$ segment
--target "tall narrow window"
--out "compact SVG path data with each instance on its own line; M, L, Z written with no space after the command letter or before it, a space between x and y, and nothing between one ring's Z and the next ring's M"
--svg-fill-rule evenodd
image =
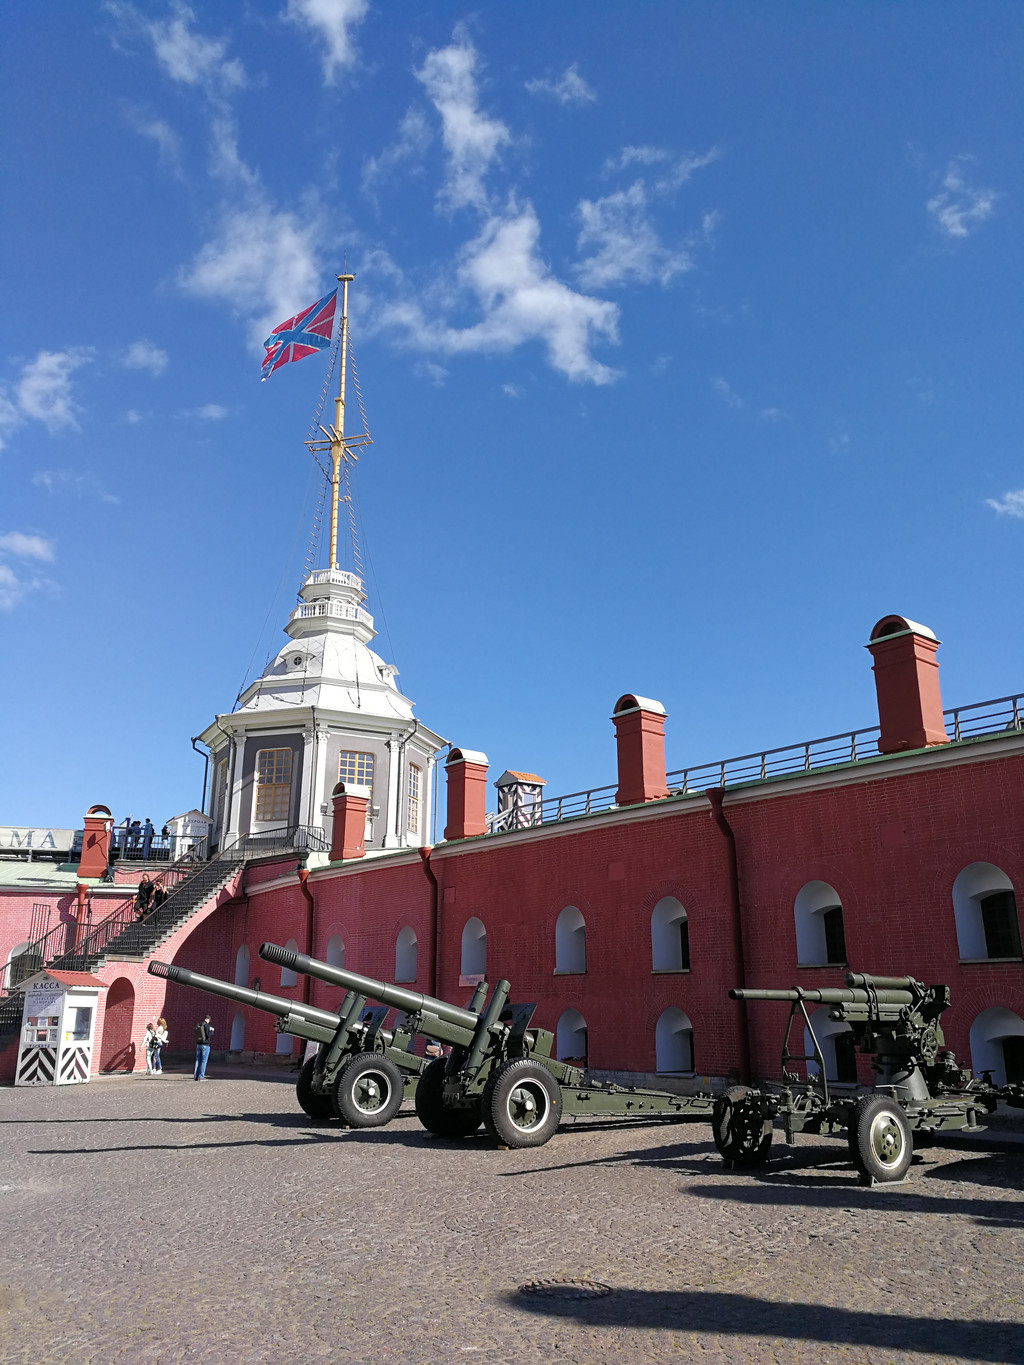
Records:
M372 790L374 777L374 754L352 751L341 751L339 758L339 780L346 784L366 787Z
M420 826L420 809L421 769L416 765L410 764L408 769L407 788L407 828L409 833L418 834Z
M842 965L846 963L846 950L842 907L837 905L825 910L822 915L826 953L825 963L832 965Z
M256 775L256 797L254 818L258 822L284 822L288 819L290 804L292 765L292 749L287 749L262 750L257 754Z
M1019 958L1021 954L1021 945L1014 893L1010 891L996 891L979 899L988 958Z

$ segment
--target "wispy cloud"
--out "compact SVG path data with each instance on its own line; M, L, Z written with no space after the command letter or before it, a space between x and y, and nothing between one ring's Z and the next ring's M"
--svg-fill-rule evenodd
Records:
M15 569L6 561L12 558L19 561L52 562L54 558L54 542L38 535L19 532L0 533L0 611L10 611L21 602L26 595L38 589L52 586L47 578L31 565L18 564Z
M723 377L715 377L712 381L712 390L731 408L743 408L746 404L740 396Z
M973 158L966 156L958 156L951 159L947 166L938 193L927 201L926 207L941 231L951 238L965 238L991 216L998 197L995 190L969 185L963 169Z
M125 0L107 0L106 9L119 23L119 37L143 36L150 43L161 67L172 80L191 86L201 86L211 93L226 93L241 88L247 81L241 61L226 58L228 40L208 37L193 30L195 12L181 0L172 0L171 17L167 19L150 19Z
M170 169L176 178L184 179L181 156L180 141L176 132L166 120L156 117L141 109L131 106L125 106L125 115L130 125L137 133L156 144L161 162Z
M420 361L414 367L414 372L416 376L425 380L437 387L442 387L446 382L449 376L448 370L435 362L427 361Z
M538 78L527 81L524 86L531 94L543 94L552 96L562 105L593 103L596 98L595 93L579 73L577 64L573 63L556 79Z
M1024 519L1024 489L1006 492L1002 499L986 499L986 505L991 508L997 513L1015 518Z
M284 17L311 30L317 40L324 45L323 64L325 85L333 84L339 70L353 66L356 58L356 52L353 40L353 31L364 18L369 8L368 0L289 0Z
M586 288L601 288L631 281L646 283L653 281L666 285L676 275L692 269L693 257L684 249L671 250L663 245L649 217L649 203L643 180L638 180L628 188L594 201L580 200L577 211L581 224L577 245L580 251L593 251L577 267L577 274Z
M144 338L130 344L125 353L123 363L127 368L145 370L158 377L168 365L169 358L166 352Z
M67 496L75 498L94 498L103 503L116 504L120 502L119 498L105 491L94 474L78 470L60 469L38 470L32 477L33 485L54 496Z
M730 408L746 412L750 417L762 422L775 423L789 419L789 414L777 406L757 407L741 395L722 377L714 377L711 383L712 390Z
M40 421L52 435L68 429L78 429L81 410L72 392L71 377L76 370L92 360L95 351L88 347L77 347L58 352L40 351L34 360L24 365L17 380L0 390L0 434L10 431L29 420Z
M372 194L377 185L389 179L398 168L408 163L418 165L432 139L432 132L421 109L410 108L401 121L395 141L376 157L368 158L364 163L362 175L362 186L365 191Z
M624 147L617 156L606 160L604 168L606 173L625 170L635 165L661 168L661 173L651 182L654 193L667 194L678 189L690 179L696 171L709 165L718 159L721 153L716 146L701 154L690 153L678 154L666 148L644 145Z
M502 147L512 140L504 122L489 117L480 110L477 83L478 53L464 29L458 26L448 47L432 51L416 74L441 117L443 141L448 155L448 167L441 200L452 208L468 207L486 208L488 199L483 180Z
M228 407L215 403L208 403L191 411L190 415L204 421L219 421L225 419L229 414Z

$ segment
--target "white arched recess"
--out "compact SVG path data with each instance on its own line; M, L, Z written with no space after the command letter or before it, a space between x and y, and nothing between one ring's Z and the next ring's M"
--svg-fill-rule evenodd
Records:
M975 1076L986 1070L991 1071L994 1084L1000 1086L1012 1081L1024 1081L1024 1020L1007 1008L993 1007L980 1013L971 1026L969 1034L972 1066Z
M230 1035L229 1050L233 1052L241 1052L244 1048L246 1016L240 1011L233 1016Z
M416 934L411 926L404 926L397 936L395 958L395 983L415 982L417 978L418 943Z
M559 914L555 928L555 972L573 974L586 973L586 932L584 916L576 906L566 906Z
M461 976L481 976L486 976L486 928L478 917L471 917L463 928L461 943Z
M331 966L344 968L345 946L340 935L335 934L329 939L325 953L325 962Z
M831 1083L854 1084L857 1080L855 1055L853 1051L853 1033L848 1023L829 1020L829 1007L825 1006L814 1011L809 1015L825 1065L825 1079ZM810 1032L804 1026L803 1033L805 1054L810 1058L813 1054L813 1046ZM809 1075L819 1075L819 1067L815 1061L807 1061L806 1066Z
M283 987L290 987L297 985L297 975L295 971L282 965L279 984ZM291 951L297 951L298 947L295 938L290 938L284 946ZM281 1047L281 1037L287 1038L287 1035L279 1035L277 1052L290 1051L290 1039L288 1047Z
M235 967L234 984L242 986L248 986L250 961L250 951L247 945L243 945L237 950Z
M3 982L4 988L9 990L19 985L25 975L23 963L19 963L17 959L23 957L32 945L28 940L15 946L10 953Z
M797 953L797 960L800 965L842 965L846 959L840 897L833 887L822 881L813 881L804 885L795 898L794 907ZM826 915L830 916L827 932Z
M960 960L978 961L996 957L1020 957L1020 939L1013 893L1014 889L1009 877L996 866L986 862L976 862L963 869L953 883L952 894ZM984 904L991 896L1003 899L1002 912L1010 942L990 942L993 926L991 919L987 931Z
M673 897L664 897L655 905L651 918L652 971L677 971L689 968L689 938L687 913L679 901Z
M669 1007L659 1017L656 1024L656 1068L659 1073L676 1073L689 1074L694 1072L694 1057L692 1025L687 1015L678 1007Z
M581 1065L586 1065L588 1052L587 1027L585 1019L579 1011L571 1008L564 1011L559 1018L556 1027L556 1055L559 1060L572 1060Z
M295 1040L292 1035L284 1033L278 1033L276 1036L276 1043L275 1052L278 1054L290 1054L292 1053Z

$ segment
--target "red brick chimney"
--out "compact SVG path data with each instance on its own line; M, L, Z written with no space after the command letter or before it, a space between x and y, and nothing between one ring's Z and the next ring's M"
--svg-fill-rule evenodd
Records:
M80 863L76 872L79 878L101 878L106 874L108 865L110 840L113 821L111 811L103 805L95 805L88 810L84 818L84 831Z
M878 742L879 751L886 754L944 744L950 742L945 730L936 657L939 641L930 629L900 616L892 615L881 619L872 630L867 648L872 655L881 732Z
M365 831L367 810L371 796L371 788L338 781L332 792L334 817L330 855L331 861L359 858L365 856Z
M486 781L488 765L487 756L480 752L455 748L451 750L446 764L447 784L447 822L444 832L445 840L461 839L487 833L485 816L487 795Z
M617 805L624 806L662 798L668 796L664 749L665 708L658 701L628 694L617 700L612 718L616 733L618 777Z

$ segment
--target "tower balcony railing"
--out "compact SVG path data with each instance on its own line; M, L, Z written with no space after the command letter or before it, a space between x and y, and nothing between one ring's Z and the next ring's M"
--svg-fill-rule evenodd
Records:
M881 728L876 726L679 769L665 774L670 795L698 795L711 787L724 788L855 763L879 757L877 744ZM530 806L521 806L486 817L489 834L503 833L598 813L616 807L615 784L536 801ZM1024 693L944 710L946 732L953 744L1002 733L1024 732Z
M362 591L364 586L363 581L353 572L337 569L316 570L307 577L306 583L315 585L324 584L333 584L353 587Z
M374 618L364 608L345 603L327 600L301 604L292 611L289 620L329 617L362 622L372 627Z

